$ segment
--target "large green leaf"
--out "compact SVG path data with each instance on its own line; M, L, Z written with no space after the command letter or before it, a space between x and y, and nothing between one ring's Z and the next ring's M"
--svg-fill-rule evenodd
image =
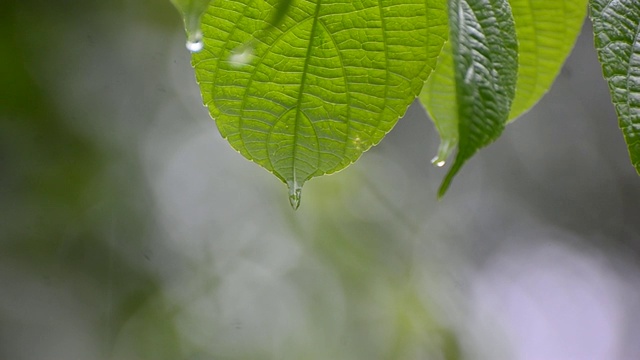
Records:
M341 170L359 158L362 153L379 142L403 114L419 92L434 67L447 33L445 2L441 0L294 0L280 25L264 33L277 9L278 1L253 0L249 1L228 0L212 2L202 20L206 48L192 57L204 101L224 138L241 154L270 171L289 186L292 206L298 206L302 185L311 178Z
M518 76L515 96L510 110L509 121L512 121L535 105L551 86L575 43L580 32L587 8L587 0L510 0L518 41ZM453 65L450 46L445 46L436 69L426 84L420 96L421 101L431 116L441 137L441 145L434 162L442 166L456 146L458 141L458 113L456 107L456 98L455 82L452 81Z
M425 87L422 100L429 110L443 139L436 162L442 166L446 156L457 143L458 151L454 163L443 181L439 191L439 196L444 195L453 178L467 160L479 149L494 141L501 133L508 118L512 101L514 97L518 65L515 27L509 4L506 0L449 0L450 47L448 53L443 52L435 73Z
M595 44L602 67L604 76L608 83L612 100L618 116L619 125L623 132L628 147L632 164L640 175L640 3L636 0L591 0L591 16L595 38Z

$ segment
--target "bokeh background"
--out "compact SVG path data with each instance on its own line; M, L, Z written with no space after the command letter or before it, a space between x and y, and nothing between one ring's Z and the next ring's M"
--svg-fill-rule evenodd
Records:
M437 150L438 136L419 104L415 103L383 142L341 173L313 180L305 186L301 208L295 212L289 207L286 187L270 174L242 158L223 140L203 106L190 64L180 17L168 0L85 1L3 0L0 4L0 360L125 359L432 359L601 360L640 359L640 179L630 164L596 58L589 23L553 88L532 111L507 128L501 139L477 155L460 173L444 200L438 201L435 193L446 170L433 167L429 162Z

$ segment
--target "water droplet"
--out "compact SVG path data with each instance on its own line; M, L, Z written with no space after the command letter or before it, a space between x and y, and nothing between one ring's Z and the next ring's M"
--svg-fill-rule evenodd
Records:
M457 139L442 139L438 149L438 153L431 161L432 164L438 167L442 167L446 164L446 160L450 157L452 151L454 150L457 143Z
M295 181L292 181L287 184L289 188L289 200L291 207L295 210L297 210L300 204L301 198L301 196L302 186Z
M188 37L188 39L186 43L186 47L189 51L194 52L198 52L202 50L204 46L203 37L202 33L199 29L195 31L190 33Z
M441 160L440 156L435 156L430 162L438 167L443 167L446 163L446 161L445 160Z

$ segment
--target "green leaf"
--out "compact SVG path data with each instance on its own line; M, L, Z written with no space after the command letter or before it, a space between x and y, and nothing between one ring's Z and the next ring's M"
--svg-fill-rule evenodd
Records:
M241 154L271 172L289 186L292 205L298 207L301 186L310 178L339 171L358 159L363 152L378 143L404 113L419 92L434 67L447 33L445 4L443 0L294 0L280 25L256 39L255 35L267 27L273 17L277 1L254 0L250 1L227 0L214 2L203 17L204 38L207 44L204 51L193 55L193 64L204 101L224 138Z
M518 57L519 64L516 94L512 104L509 121L514 120L534 106L549 89L560 71L566 59L572 50L581 31L587 9L587 0L511 0L510 2L516 27L519 48Z
M512 104L508 121L512 121L535 105L551 86L574 45L581 30L587 7L587 0L510 0L518 42L518 76L515 97ZM447 43L440 57L436 69L426 84L420 96L420 100L430 115L441 137L441 142L438 154L432 161L441 167L458 144L458 112L456 106L456 92L455 83L452 79L453 75L453 64L451 48Z
M435 72L425 87L422 99L434 120L443 140L440 147L439 154L435 161L442 165L446 157L457 143L458 149L455 161L442 183L438 196L443 196L455 175L466 161L474 155L477 150L493 142L501 133L508 118L512 101L515 95L518 61L515 27L509 4L506 0L449 0L450 52L442 54Z
M640 175L640 3L636 0L619 0L615 1L591 0L590 5L596 47L604 76L608 83L612 100L618 116L619 126L622 130L630 155L631 161L636 170Z

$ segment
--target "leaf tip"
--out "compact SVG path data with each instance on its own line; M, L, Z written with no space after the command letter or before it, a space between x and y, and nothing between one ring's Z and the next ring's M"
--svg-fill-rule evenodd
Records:
M441 200L444 196L449 188L451 184L453 179L458 172L461 168L464 162L457 159L456 160L443 180L440 187L438 191L438 200Z
M441 184L438 190L437 200L441 201L446 193L450 185L451 181L452 180L448 179L445 178Z
M446 164L446 160L448 159L452 152L455 148L457 144L457 139L446 139L442 138L439 146L437 155L431 160L432 164L438 167L442 167Z
M299 208L301 199L302 184L300 184L294 180L293 181L289 181L288 180L287 185L289 189L289 194L288 196L289 202L293 210L297 210Z

